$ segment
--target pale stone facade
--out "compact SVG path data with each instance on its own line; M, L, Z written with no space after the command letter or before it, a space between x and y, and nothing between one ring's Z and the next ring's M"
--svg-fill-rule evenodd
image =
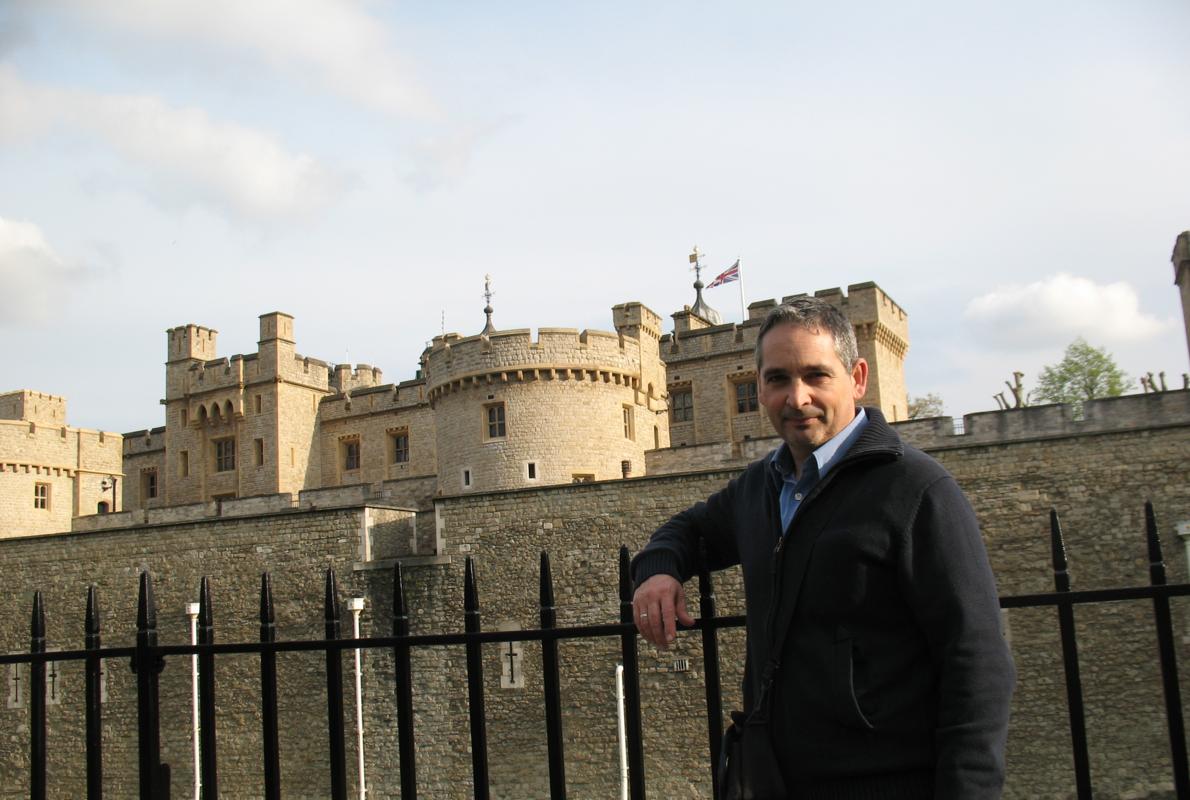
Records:
M0 395L0 538L54 533L69 530L75 517L117 510L121 504L117 496L122 478L122 436L114 433L74 428L66 425L66 402L64 398L28 390L20 390Z
M648 453L708 442L740 443L768 435L768 425L758 410L752 351L760 321L777 300L754 303L744 324L718 325L699 293L699 303L673 315L675 332L663 335L661 315L635 301L612 308L614 332L554 328L498 330L489 321L480 335L443 334L432 339L415 379L385 385L381 371L370 365L332 365L296 354L293 317L279 312L261 315L259 352L222 358L216 352L217 331L193 324L167 330L166 426L126 435L124 506L140 510L358 484L367 485L391 501L424 508L432 496L645 475ZM892 420L905 417L903 363L909 340L905 313L873 283L817 292L842 309L855 327L861 355L869 360L872 375L866 402L880 406ZM148 496L149 475L157 476L159 494Z

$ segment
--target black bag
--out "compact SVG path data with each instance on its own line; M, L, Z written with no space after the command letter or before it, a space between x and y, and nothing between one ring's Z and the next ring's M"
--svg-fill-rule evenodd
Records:
M731 724L725 732L720 753L720 762L718 776L720 800L783 800L786 796L785 786L773 749L767 715L754 713L748 715L733 710Z

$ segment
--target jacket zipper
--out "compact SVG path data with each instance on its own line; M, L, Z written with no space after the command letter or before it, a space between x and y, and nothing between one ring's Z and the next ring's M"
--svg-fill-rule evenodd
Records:
M785 550L785 541L790 537L782 527L778 541L773 550L772 569L772 590L770 606L768 610L765 629L769 663L773 662L774 656L772 652L774 641L773 625L780 602L780 594L783 558ZM799 505L799 512L820 494L826 485L843 469L857 462L879 455L881 451L864 451L849 453L815 485ZM774 500L777 505L776 511L778 524L780 524L779 492ZM767 664L761 669L767 669Z

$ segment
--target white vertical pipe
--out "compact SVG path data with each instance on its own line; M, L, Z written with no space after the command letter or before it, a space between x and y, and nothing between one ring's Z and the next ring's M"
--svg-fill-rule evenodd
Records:
M194 772L194 800L201 800L200 737L198 671L198 654L193 654L192 659L192 729ZM190 625L190 638L192 646L197 644L197 619L200 609L200 603L186 603L185 612L189 619Z
M625 700L623 676L624 668L622 664L618 664L615 672L616 682L617 717L621 783L621 800L628 800L629 794L629 773L627 749Z
M357 742L359 795L359 800L365 800L366 793L364 751L364 733L362 711L362 686L361 649L357 647L354 651ZM365 597L349 598L348 606L353 616L353 638L360 639L360 616L365 604Z

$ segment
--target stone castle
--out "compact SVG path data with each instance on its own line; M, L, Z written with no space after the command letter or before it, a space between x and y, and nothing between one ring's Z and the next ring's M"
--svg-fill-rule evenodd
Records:
M70 506L52 502L54 514L20 501L33 493L30 480L6 485L0 536L69 531L70 519L102 512L131 512L316 490L360 485L398 505L426 510L436 496L524 487L607 480L680 469L682 454L660 455L670 449L720 442L735 446L771 435L758 404L753 351L757 329L775 300L753 303L743 324L718 324L718 314L706 304L698 281L695 305L673 314L673 332L663 333L661 316L636 301L612 308L614 332L555 328L496 330L489 305L486 325L480 335L437 335L423 354L414 379L384 384L381 370L370 365L335 365L297 353L294 318L279 311L261 315L257 352L219 357L216 330L190 323L166 331L165 426L127 434L95 433L92 439L122 453L122 461L95 461L88 450L76 448L69 456L28 446L0 451L0 462L24 475L80 476L78 489L56 488L54 495L74 496ZM865 403L879 406L891 420L905 419L908 407L902 367L909 343L906 313L874 283L816 292L845 311L856 330L861 354L870 363L871 378ZM23 392L3 397L42 397L41 404L0 406L6 425L42 426L46 439L65 435L64 400ZM123 488L118 503L100 498L95 489L104 478Z

